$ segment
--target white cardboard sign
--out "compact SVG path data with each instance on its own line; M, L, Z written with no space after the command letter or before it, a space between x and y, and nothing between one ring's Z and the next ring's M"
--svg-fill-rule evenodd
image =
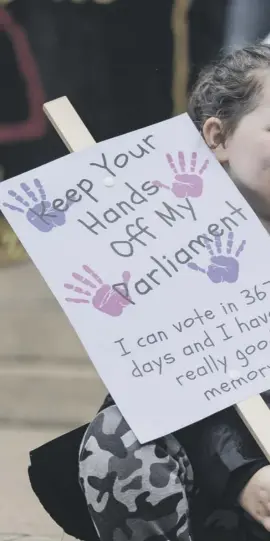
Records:
M270 359L270 266L268 234L205 144L187 114L162 123L98 144L83 152L72 154L0 184L1 209L13 228L64 310L109 391L139 440L143 443L179 429L269 388Z

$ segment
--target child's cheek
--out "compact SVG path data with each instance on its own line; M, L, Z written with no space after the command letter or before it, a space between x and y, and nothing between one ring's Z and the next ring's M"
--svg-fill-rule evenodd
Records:
M260 150L260 160L261 170L266 172L270 170L270 137L268 133L267 132L267 137L264 138L261 142L261 144L258 150L258 153Z
M230 169L232 173L232 177L237 183L239 182L250 189L254 189L257 185L260 167L259 161L250 159L248 152L244 152L240 150L235 149L235 152L231 155L230 164Z

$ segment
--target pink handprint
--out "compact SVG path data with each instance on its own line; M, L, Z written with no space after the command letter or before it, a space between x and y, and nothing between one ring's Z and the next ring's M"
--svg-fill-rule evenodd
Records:
M197 153L193 151L191 158L190 169L188 173L186 170L186 165L184 153L180 150L178 153L178 160L180 171L179 173L172 155L168 153L166 156L168 163L174 174L174 179L172 187L164 184L159 181L154 181L153 184L158 187L167 189L173 192L175 196L179 198L192 197L200 197L203 190L203 180L202 176L209 164L209 160L205 160L202 166L196 174L197 162Z
M77 293L83 297L68 298L64 299L68 302L79 304L83 303L86 304L92 304L98 310L109 315L116 317L121 315L124 308L132 302L128 293L128 283L130 279L130 273L126 271L122 273L123 283L121 284L123 291L123 295L108 284L104 284L99 276L87 265L83 265L83 270L96 282L94 282L87 277L77 273L76 272L72 273L72 277L78 282L87 287L86 288L76 285L68 283L64 283L64 287ZM96 290L93 297L92 298L92 290ZM118 288L120 291L120 284Z

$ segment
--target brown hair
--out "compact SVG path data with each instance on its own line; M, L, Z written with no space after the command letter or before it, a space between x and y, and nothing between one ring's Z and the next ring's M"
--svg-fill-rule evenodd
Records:
M231 53L223 56L215 63L203 70L191 94L188 110L190 116L196 125L200 132L202 132L203 126L208 117L216 117L223 121L223 131L222 135L223 141L231 133L233 132L241 118L246 114L252 111L257 105L260 99L263 89L264 76L264 71L270 69L270 46L263 44L257 44L242 48Z

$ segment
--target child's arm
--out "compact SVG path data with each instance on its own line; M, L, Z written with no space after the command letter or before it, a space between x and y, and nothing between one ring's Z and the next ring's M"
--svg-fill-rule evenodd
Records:
M239 497L239 502L243 509L251 515L256 520L263 525L266 530L270 532L270 465L267 465L256 472L246 484Z

